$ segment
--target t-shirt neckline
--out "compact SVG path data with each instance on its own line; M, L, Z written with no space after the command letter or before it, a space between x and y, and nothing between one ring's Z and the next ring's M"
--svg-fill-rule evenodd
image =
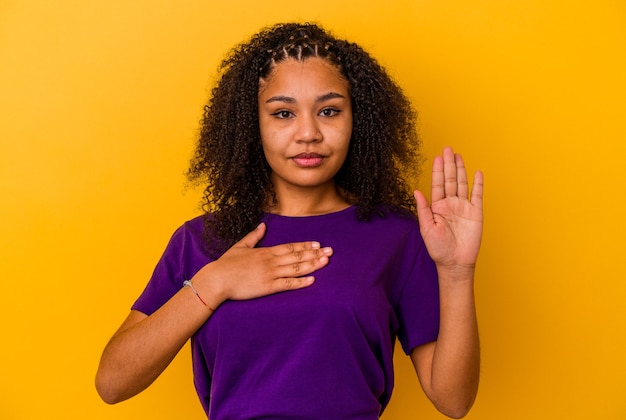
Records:
M349 206L340 210L322 214L305 216L296 216L282 215L273 213L265 212L264 213L263 219L275 219L292 220L315 219L319 219L339 217L343 216L348 213L352 213L356 210L354 205Z

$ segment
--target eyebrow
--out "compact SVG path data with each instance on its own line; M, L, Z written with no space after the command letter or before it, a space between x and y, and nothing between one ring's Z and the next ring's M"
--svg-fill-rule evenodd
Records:
M282 102L291 104L296 103L296 99L292 97L282 95L279 95L268 98L265 102L266 103L278 102ZM344 95L334 92L330 92L323 95L318 96L315 101L317 103L321 103L331 99L340 98L345 98Z

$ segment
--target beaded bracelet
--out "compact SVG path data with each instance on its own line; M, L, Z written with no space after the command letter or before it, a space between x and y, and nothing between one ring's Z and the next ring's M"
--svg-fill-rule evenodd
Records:
M212 312L214 311L202 298L199 294L198 292L192 284L190 280L185 280L183 283L183 285L190 288L198 298L204 306L205 306Z

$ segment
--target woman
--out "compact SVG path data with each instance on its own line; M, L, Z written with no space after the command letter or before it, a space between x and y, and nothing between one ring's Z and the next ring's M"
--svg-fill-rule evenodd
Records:
M335 38L316 25L282 24L266 29L235 49L221 65L222 74L207 105L200 138L189 173L190 179L205 183L205 215L185 223L174 234L147 287L103 352L96 380L97 391L108 404L128 399L152 384L190 337L192 341L194 380L203 408L213 420L262 418L283 419L377 419L390 399L393 383L392 355L396 336L410 356L425 393L440 411L452 417L464 417L475 399L479 374L479 345L473 293L474 270L482 232L482 174L477 172L470 197L463 160L448 147L433 163L432 204L417 190L413 199L401 174L416 167L418 145L411 105L380 65L357 45Z

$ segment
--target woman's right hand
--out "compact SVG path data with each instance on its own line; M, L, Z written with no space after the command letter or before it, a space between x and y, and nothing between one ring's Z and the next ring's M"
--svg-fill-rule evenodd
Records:
M204 299L208 299L209 305L214 308L226 300L247 300L285 291L303 288L311 285L315 278L310 274L328 264L329 258L334 251L329 247L322 247L315 241L290 243L270 247L254 248L266 233L266 225L262 222L258 227L235 244L218 259L204 266L191 280L194 285Z
M199 304L189 288L182 289L149 317L139 311L132 311L107 345L103 353L96 377L96 387L103 400L112 404L126 399L140 392L152 383L168 365L189 338L213 313ZM192 284L209 308L216 308L225 300L245 300L311 285L314 279L310 274L326 265L332 253L332 248L321 248L318 242L298 242L263 248L254 248L265 234L266 226L262 224L233 246L217 260L206 265L192 278Z

